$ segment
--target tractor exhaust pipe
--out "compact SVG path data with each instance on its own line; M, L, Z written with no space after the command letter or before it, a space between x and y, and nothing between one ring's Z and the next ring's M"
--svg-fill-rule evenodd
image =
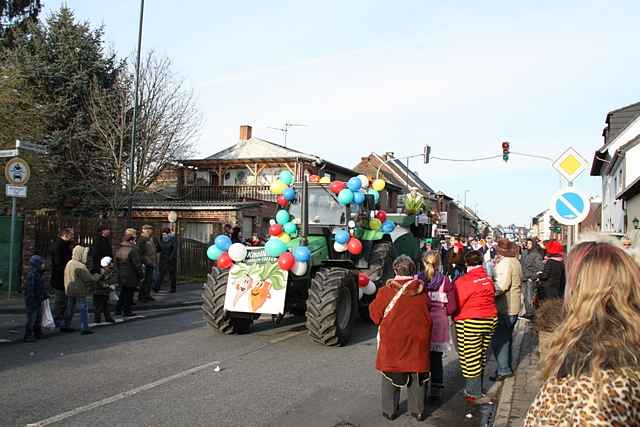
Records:
M302 203L303 203L301 211L302 211L301 226L301 230L302 244L306 246L307 243L308 231L309 214L308 213L308 182L306 177L304 177L302 183Z

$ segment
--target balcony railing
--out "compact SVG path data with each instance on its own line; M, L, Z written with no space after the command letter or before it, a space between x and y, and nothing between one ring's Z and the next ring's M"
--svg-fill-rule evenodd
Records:
M271 193L269 186L221 186L199 185L195 186L186 184L183 188L182 196L185 200L198 201L249 201L254 200L276 202L276 196Z

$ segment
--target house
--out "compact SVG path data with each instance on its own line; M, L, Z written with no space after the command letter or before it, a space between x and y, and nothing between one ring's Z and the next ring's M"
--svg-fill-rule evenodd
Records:
M640 102L609 112L606 118L606 126L603 131L604 144L594 154L591 176L600 176L602 180L602 203L601 207L602 215L601 221L602 231L613 233L628 233L634 230L633 219L638 217L638 209L637 190L637 181L640 176Z

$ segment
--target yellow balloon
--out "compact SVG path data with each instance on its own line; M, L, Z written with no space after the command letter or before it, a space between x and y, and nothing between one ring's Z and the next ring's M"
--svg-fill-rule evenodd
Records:
M286 233L283 233L279 236L278 237L283 243L288 244L291 240L290 235Z
M369 221L369 227L373 230L378 230L381 228L382 224L380 220L376 218L374 218Z
M380 179L376 179L373 183L372 185L373 189L377 191L381 191L384 190L386 184L384 180Z
M322 177L319 181L319 183L324 184L329 184L331 183L331 179L328 177Z
M271 184L270 189L273 194L278 195L282 195L285 190L288 186L281 181L280 180L276 180Z

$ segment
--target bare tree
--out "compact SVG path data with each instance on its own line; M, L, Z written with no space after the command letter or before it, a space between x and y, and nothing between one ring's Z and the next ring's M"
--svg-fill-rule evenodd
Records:
M141 64L140 75L138 115L134 153L134 193L148 189L164 168L174 161L188 156L192 153L194 140L201 124L201 117L197 110L192 92L186 89L184 82L172 72L170 60L150 52ZM95 181L89 177L89 187L96 196L108 205L114 215L126 205L129 195L128 186L130 167L130 150L134 97L134 71L121 74L113 88L105 90L93 85L88 101L90 118L95 134L86 142L98 160L93 166Z

